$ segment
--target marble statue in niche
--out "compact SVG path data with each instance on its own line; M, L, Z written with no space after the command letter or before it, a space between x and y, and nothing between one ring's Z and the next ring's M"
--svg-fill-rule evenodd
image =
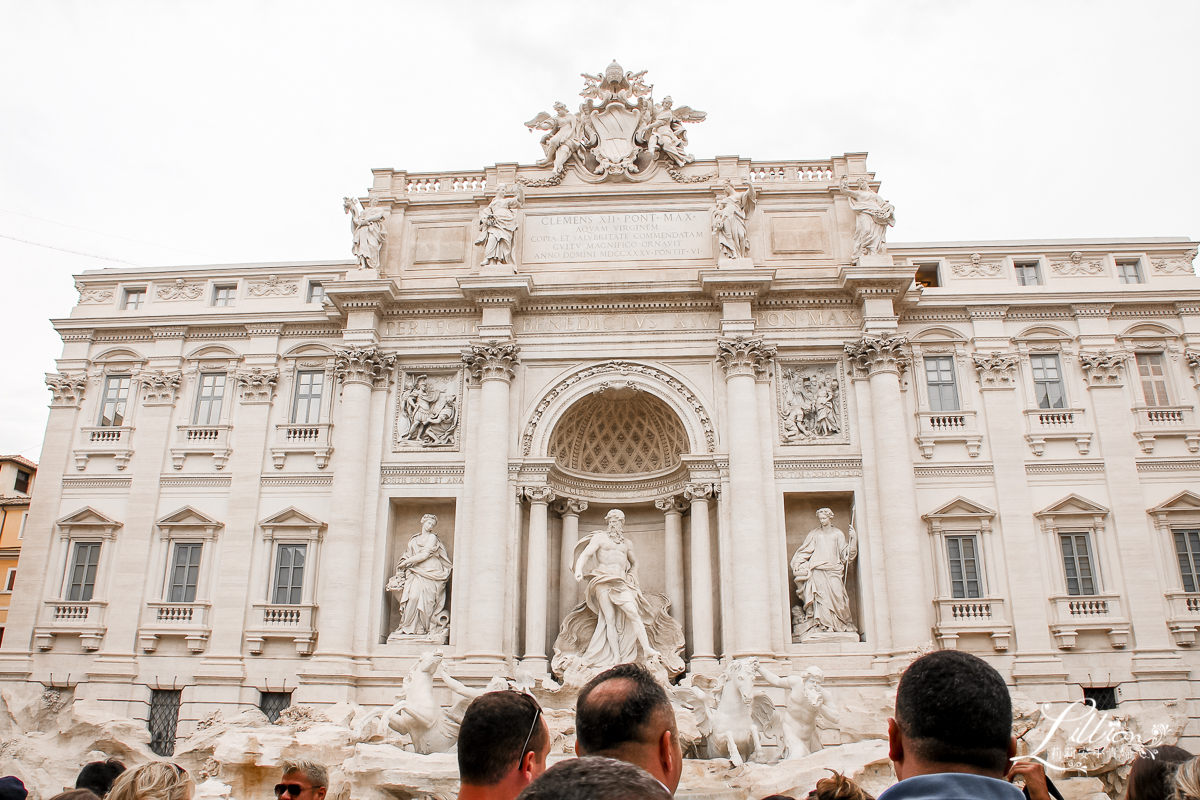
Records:
M480 265L513 264L512 246L516 231L519 225L517 210L525 203L524 189L518 184L501 184L497 190L497 194L489 204L480 210L477 221L478 235L474 243L484 247L484 258Z
M397 443L426 447L454 444L454 439L459 420L459 412L453 378L432 378L427 374L418 374L410 376L406 373L399 397Z
M834 707L831 693L823 687L824 674L817 666L810 666L795 676L779 677L760 665L759 673L771 685L788 691L783 718L784 750L782 758L786 760L802 758L822 749L817 726L817 717L822 717L836 725L840 719L840 714Z
M724 194L718 194L714 205L711 209L713 231L717 238L720 258L732 259L749 257L749 240L747 234L747 217L755 202L756 194L753 184L743 191L739 193L727 179L725 183Z
M783 442L787 444L804 443L840 435L843 429L839 411L840 401L840 382L832 365L804 368L787 368L782 371L781 382L783 395L780 410Z
M674 677L685 669L680 654L684 645L682 627L668 615L670 603L666 595L645 593L638 583L637 564L631 544L623 535L624 513L614 508L606 516L608 527L581 538L577 545L574 575L578 582L587 581L585 600L565 617L554 647L553 671L566 676L566 683L582 682L605 668L624 662L643 663L656 673Z
M839 185L839 191L848 196L851 209L856 215L854 239L855 256L864 255L881 255L885 253L885 237L887 227L895 225L895 208L877 193L870 189L867 179L862 177L857 180L857 189L850 189L848 178L843 176Z
M385 212L377 207L378 199L370 197L368 209L364 209L358 199L346 197L343 204L345 212L351 215L353 242L352 252L358 260L360 269L369 269L378 270L381 250L386 241L386 230L383 223Z
M800 605L793 613L793 634L797 641L858 641L858 630L853 620L846 584L847 572L857 556L857 535L851 522L848 535L831 524L835 514L828 508L822 508L815 512L820 525L811 530L793 556L790 563Z
M397 563L395 573L387 582L386 589L398 604L401 617L400 625L388 638L389 643L397 641L423 641L444 644L448 638L449 615L446 610L447 586L453 566L443 544L434 530L438 519L433 513L422 516L422 529L409 539L404 553Z

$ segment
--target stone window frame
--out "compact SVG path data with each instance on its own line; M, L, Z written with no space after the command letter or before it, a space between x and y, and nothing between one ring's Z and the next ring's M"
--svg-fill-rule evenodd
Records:
M1200 630L1200 590L1190 593L1184 590L1174 542L1175 529L1200 529L1200 494L1186 489L1147 511L1156 531L1155 542L1159 552L1160 562L1166 566L1168 588L1164 594L1169 606L1167 625L1178 646L1191 646L1197 643Z
M1163 406L1148 406L1143 392L1140 374L1136 360L1138 354L1159 354L1163 356L1164 374L1170 407L1189 406L1186 396L1187 379L1182 367L1181 359L1185 344L1181 335L1167 326L1158 323L1142 321L1130 326L1115 337L1120 348L1127 354L1126 369L1131 387L1131 397L1134 408L1159 408Z
M209 344L196 349L183 358L182 369L184 384L180 391L180 396L186 399L180 424L187 427L209 427L232 426L234 400L237 390L235 375L245 357L223 346ZM207 425L197 425L193 423L198 409L201 373L224 372L226 377L225 391L222 397L222 406L218 422Z
M1049 325L1040 325L1027 329L1012 339L1019 358L1020 383L1023 391L1025 409L1033 411L1052 411L1057 410L1083 412L1086 394L1080 387L1087 385L1085 379L1078 365L1077 352L1072 346L1075 342L1075 336L1059 328ZM1032 372L1031 355L1058 354L1066 403L1064 409L1039 409Z
M1146 254L1142 253L1109 253L1112 266L1112 274L1121 286L1145 286L1149 280L1149 273L1148 266L1150 262ZM1125 282L1120 265L1131 262L1135 263L1139 280L1134 282Z
M33 630L36 649L43 651L52 650L57 635L78 635L84 650L90 652L98 650L106 631L105 617L109 603L108 594L114 566L114 545L124 524L90 506L85 506L55 521L57 534L53 536L48 562L51 566L50 579L43 584L39 622ZM67 600L72 554L75 544L97 542L101 544L92 598L86 601ZM67 608L71 613L62 617L57 613L60 608Z
M89 382L89 390L85 394L81 409L81 415L86 427L98 427L105 382L109 376L129 375L131 383L124 421L125 425L116 427L135 428L137 415L140 405L138 401L141 390L138 380L139 376L147 368L148 358L128 348L121 347L109 350L91 359L87 374Z
M171 601L168 597L173 556L173 544L197 542L202 544L200 573L197 581L196 599L189 604L200 605L211 604L212 587L215 582L213 574L219 540L225 524L215 520L191 506L187 505L159 519L155 524L157 532L154 541L155 550L150 562L160 580L156 588L152 582L147 585L153 602L175 605L189 605L183 601ZM195 521L172 521L187 512L199 519Z
M322 401L317 423L306 423L311 424L327 425L331 423L334 400L337 395L334 371L335 352L325 345L313 342L307 342L291 349L280 358L280 385L279 396L285 399L281 424L291 425L295 402L295 390L299 371L324 371L324 378L322 384Z
M973 392L967 392L971 376L967 339L962 333L940 326L923 330L909 337L909 344L912 354L914 383L919 383L920 387L916 394L918 412L932 412L925 377L924 357L929 356L952 356L955 370L955 379L960 408L958 412L936 412L941 413L960 413L966 411L975 412Z
M266 572L258 578L264 582L255 591L257 602L276 606L273 597L274 582L278 556L278 544L307 544L301 603L297 606L315 606L321 548L326 528L325 523L316 522L312 523L276 522L265 521L259 524L262 541L266 543ZM314 519L309 515L293 507L272 515L271 519L282 517L289 510L301 515Z
M266 639L292 639L298 656L312 655L317 635L315 624L321 548L327 524L293 506L289 506L256 523L260 533L255 542L256 554L251 558L259 565L252 575L251 593L253 612L251 624L244 631L245 644L251 655L263 654ZM306 544L306 565L301 604L275 604L273 596L274 578L280 544ZM282 614L291 617L286 625L272 623Z
M1043 254L1019 254L1005 256L1006 266L1014 284L1019 290L1030 290L1036 287L1046 288L1048 284L1048 258ZM1034 284L1021 284L1017 279L1016 269L1018 265L1025 265L1033 262L1036 266L1038 282Z
M243 299L242 294L242 280L238 278L211 278L206 282L205 293L205 307L210 308L237 308L239 300ZM224 305L217 305L216 291L221 288L233 288L233 303Z
M120 283L116 294L118 301L118 307L120 311L138 313L146 311L146 307L150 301L149 283L144 282ZM139 294L143 295L136 306L130 309L128 302L131 294Z

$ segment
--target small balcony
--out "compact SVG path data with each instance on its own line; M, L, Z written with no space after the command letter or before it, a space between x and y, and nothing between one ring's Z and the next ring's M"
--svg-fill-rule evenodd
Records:
M133 427L127 426L105 426L80 428L79 441L74 451L77 470L84 470L90 457L100 455L113 456L118 470L125 469L133 453L131 443Z
M254 603L254 621L250 629L246 631L246 642L249 652L254 655L259 655L263 652L265 640L273 638L282 639L290 639L294 642L298 655L312 655L317 635L315 625L317 608L316 604L280 604Z
M1169 604L1169 612L1167 622L1170 631L1178 646L1194 646L1197 641L1197 633L1200 629L1200 593L1191 593L1180 591L1166 592L1166 597Z
M106 631L105 618L107 601L73 601L55 600L44 603L40 624L35 627L34 634L35 645L39 650L48 651L52 649L57 637L63 635L78 635L83 650L92 651L98 650Z
M1092 595L1053 595L1049 599L1053 606L1053 618L1051 624L1051 631L1058 648L1068 650L1076 647L1076 638L1079 631L1103 631L1107 634L1111 647L1119 649L1127 646L1130 624L1124 613L1121 597L1114 592Z
M1151 454L1154 449L1156 439L1166 436L1183 437L1191 454L1200 452L1200 426L1197 426L1194 408L1190 406L1158 406L1156 407L1135 407L1135 435L1144 453Z
M961 599L941 598L935 600L937 619L935 634L944 649L955 649L960 636L964 634L986 634L991 637L993 648L999 652L1008 651L1012 634L1012 625L1007 619L1005 600L998 598L979 598Z
M968 455L972 458L978 457L982 440L976 424L976 412L972 410L962 410L949 412L939 412L921 411L917 413L918 423L918 433L915 439L925 459L932 458L936 444L962 442L966 447Z
M156 602L148 604L148 620L139 631L139 645L144 652L149 653L155 652L162 637L167 636L183 637L186 641L188 650L193 653L203 652L211 632L209 621L210 603L176 603Z
M182 425L177 428L177 444L170 449L174 468L178 470L182 468L187 455L212 455L215 469L222 470L227 462L231 449L229 443L232 426L226 425Z
M324 469L328 464L333 450L331 442L332 423L318 424L277 424L276 444L271 447L271 454L276 469L282 469L288 456L292 454L314 454L317 469Z
M1046 440L1071 440L1075 442L1080 455L1085 455L1089 452L1092 435L1085 422L1085 413L1083 409L1028 409L1024 412L1027 422L1027 433L1025 437L1034 455L1043 456Z

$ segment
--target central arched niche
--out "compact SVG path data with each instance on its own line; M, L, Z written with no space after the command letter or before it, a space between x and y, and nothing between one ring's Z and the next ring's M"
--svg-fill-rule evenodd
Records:
M612 476L629 476L659 473L676 468L690 448L686 430L675 411L659 398L630 385L615 389L604 389L577 401L564 413L552 432L547 454L552 457L559 468L573 473Z

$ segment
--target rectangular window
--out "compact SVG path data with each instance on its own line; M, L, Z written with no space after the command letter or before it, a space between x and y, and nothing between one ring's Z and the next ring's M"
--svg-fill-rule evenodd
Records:
M14 490L20 493L27 494L29 491L29 485L32 477L32 473L22 470L18 470L14 483Z
M1116 709L1118 704L1117 687L1083 687L1084 701L1091 701L1088 705L1093 705L1096 711L1106 711Z
M190 603L195 601L202 547L202 543L176 543L170 577L168 597L168 602L181 602Z
M127 310L136 310L140 308L145 304L146 296L146 290L143 288L131 288L124 291L123 308Z
M1200 535L1200 530L1196 529L1172 530L1180 572L1183 590L1190 593L1200 591Z
M101 543L80 542L75 544L69 577L67 600L71 601L82 602L90 601L93 597L97 570L101 547Z
M298 604L302 602L302 588L307 545L303 544L279 544L277 554L277 564L273 603L278 604Z
M147 724L151 734L150 749L157 754L164 757L172 756L175 748L178 719L181 701L181 690L151 690L151 700Z
M1030 359L1031 368L1038 408L1045 409L1066 408L1065 393L1058 355L1032 355Z
M946 537L947 550L952 598L981 598L981 584L979 574L979 563L976 535L953 535Z
M927 263L917 264L914 278L916 283L924 288L936 288L940 287L939 264L935 262L933 263Z
M101 411L98 426L120 426L124 425L126 409L131 382L131 377L126 375L111 375L106 378L104 390L101 399Z
M270 722L275 723L279 718L281 712L291 705L291 692L260 692L260 709Z
M1018 284L1022 286L1028 286L1041 285L1041 280L1038 262L1021 262L1013 264Z
M220 421L226 378L226 373L202 373L200 379L194 425L218 425Z
M28 512L24 512L22 515L18 535L18 539L23 539L26 528L28 517Z
M1144 400L1147 406L1169 406L1170 402L1167 392L1164 368L1163 353L1137 353L1136 361L1142 386Z
M234 285L214 285L213 306L222 307L231 307L235 305L237 287Z
M1140 262L1136 260L1118 261L1116 264L1121 283L1126 284L1139 284L1144 282L1140 267Z
M933 411L956 411L960 409L953 365L953 356L938 356L924 358L930 408Z
M324 371L299 371L297 375L297 386L292 417L292 424L318 424L322 399L324 376Z
M1090 536L1085 533L1075 533L1071 534L1060 534L1060 537L1068 595L1093 595L1097 594L1092 556L1090 552Z
M311 303L324 304L326 299L326 294L323 285L319 282L311 281L308 286L308 291L307 302Z
M14 589L17 571L16 568L9 568L5 579L4 592L7 593L11 593Z

